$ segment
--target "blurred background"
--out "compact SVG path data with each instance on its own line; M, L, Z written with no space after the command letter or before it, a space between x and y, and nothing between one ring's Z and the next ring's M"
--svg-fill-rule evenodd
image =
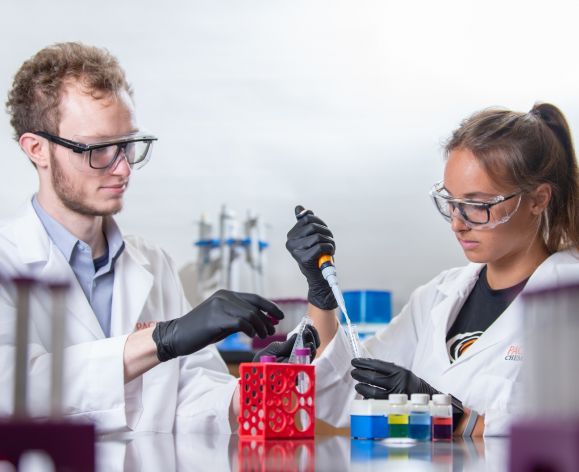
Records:
M160 137L151 162L133 175L123 212L117 217L125 233L141 235L163 246L181 268L191 267L197 258L198 222L202 215L217 228L223 204L243 223L249 211L263 223L264 259L263 293L272 298L305 297L306 284L284 246L287 232L294 223L294 206L299 203L313 210L331 227L337 242L336 264L343 289L391 290L394 314L404 305L413 290L446 268L467 263L449 227L437 213L427 194L432 184L441 178L443 169L441 146L461 120L480 108L498 105L526 112L537 101L549 101L561 107L576 135L579 123L578 3L570 1L471 1L301 0L119 1L103 0L99 2L4 0L0 11L0 95L4 103L13 76L23 61L48 44L63 41L79 41L107 48L120 59L134 88L140 125ZM16 214L37 188L36 172L13 140L7 114L0 119L0 219ZM247 277L240 276L240 289L251 288ZM187 292L195 280L185 279Z

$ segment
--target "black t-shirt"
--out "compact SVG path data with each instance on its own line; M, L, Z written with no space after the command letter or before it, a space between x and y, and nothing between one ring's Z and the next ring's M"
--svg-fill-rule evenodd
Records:
M467 349L471 347L486 330L505 310L524 287L528 279L506 289L494 290L489 287L486 274L487 270L486 265L481 271L475 285L447 334L446 341L451 362L456 361Z

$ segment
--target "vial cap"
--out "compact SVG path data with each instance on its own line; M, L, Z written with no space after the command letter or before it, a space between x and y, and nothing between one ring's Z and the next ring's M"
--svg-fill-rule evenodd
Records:
M310 356L311 353L310 348L306 347L304 348L297 348L295 351L295 355L298 356Z
M390 393L389 398L390 403L395 404L403 404L407 402L408 398L407 394L391 394Z
M430 399L430 397L428 394L424 394L414 393L415 394L411 394L411 403L415 404L426 405L427 405Z
M276 356L268 355L264 355L260 356L260 361L261 363L276 362L277 359Z
M444 394L434 394L432 397L433 403L436 405L451 405L451 399L450 395Z

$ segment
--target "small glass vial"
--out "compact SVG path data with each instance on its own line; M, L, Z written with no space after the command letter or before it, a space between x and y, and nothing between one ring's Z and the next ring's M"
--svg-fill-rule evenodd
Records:
M295 350L296 362L294 363L301 364L310 364L310 355L311 353L310 348L305 347L307 348L298 348Z
M453 432L452 408L450 395L442 394L436 394L431 397L433 403L431 408L432 424L432 441L451 441Z
M404 438L408 437L409 431L409 424L408 426L409 419L407 402L409 397L405 394L389 394L389 407L388 422L389 436L392 438Z
M431 436L431 418L429 404L430 398L428 394L412 394L410 399L409 416L409 437L410 437L419 441L429 441Z

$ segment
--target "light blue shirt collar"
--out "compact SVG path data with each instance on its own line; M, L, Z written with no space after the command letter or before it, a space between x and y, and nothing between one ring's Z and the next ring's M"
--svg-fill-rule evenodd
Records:
M87 249L89 248L88 244L78 239L72 234L62 225L46 212L39 203L36 194L32 199L32 204L35 211L51 239L65 257L70 264L76 246L77 247ZM109 262L114 262L124 249L124 241L120 229L112 217L105 217L103 223L103 229L109 248Z

